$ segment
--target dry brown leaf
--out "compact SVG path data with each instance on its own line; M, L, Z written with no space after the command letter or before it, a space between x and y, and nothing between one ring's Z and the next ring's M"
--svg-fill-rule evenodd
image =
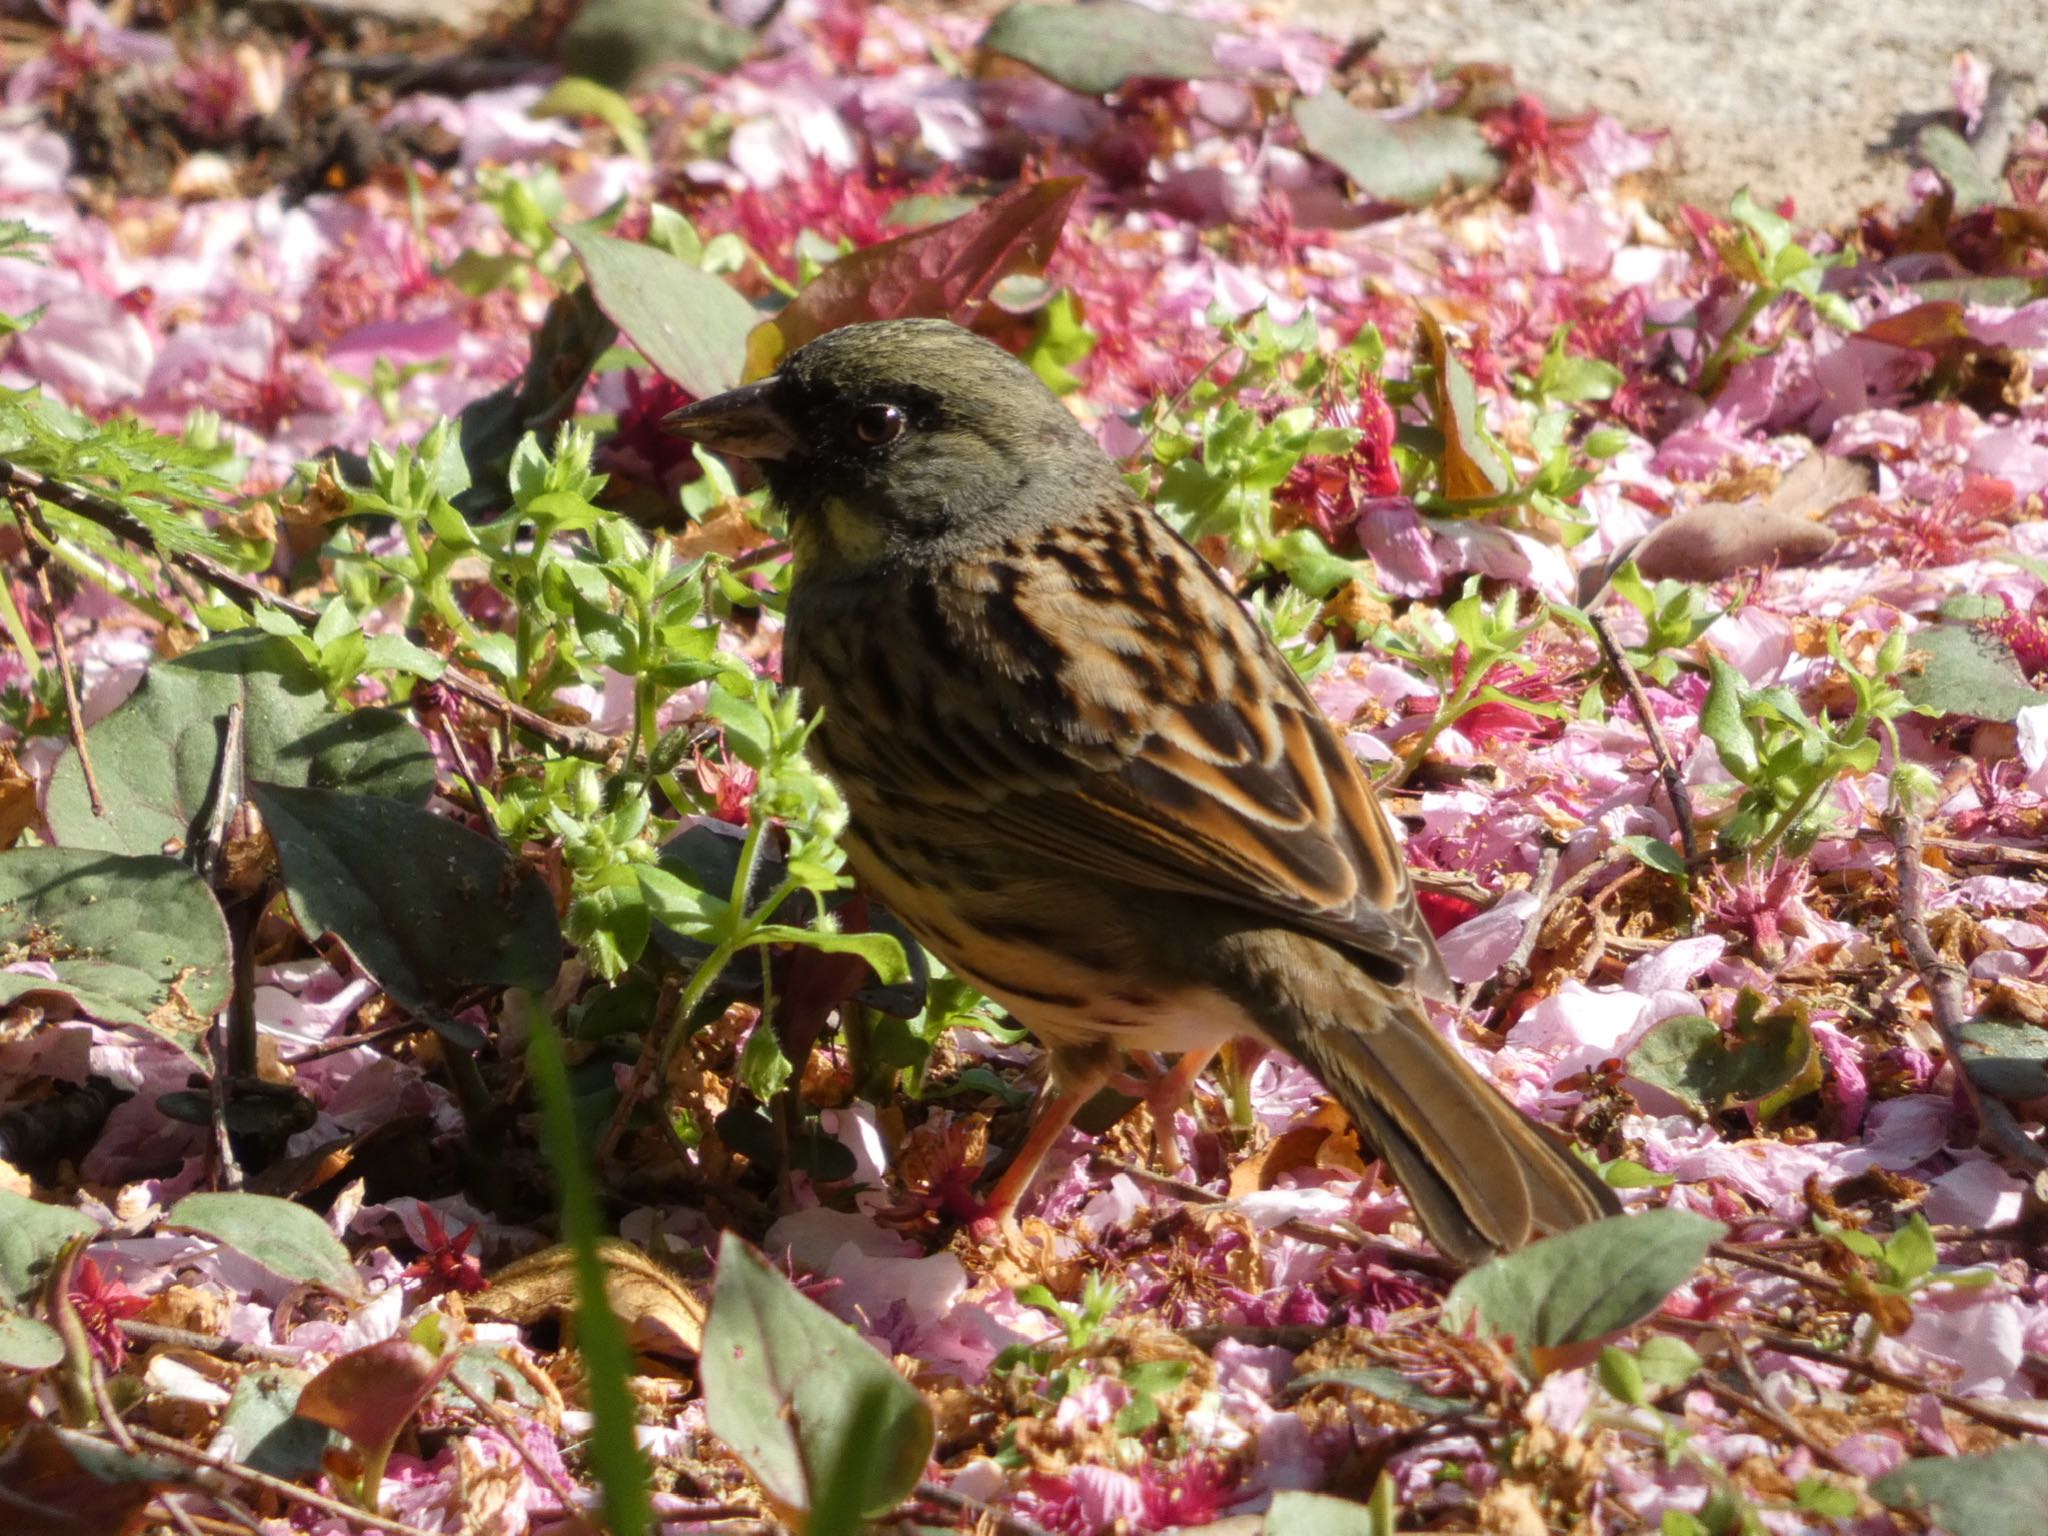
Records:
M18 840L22 832L34 824L38 814L35 786L28 774L21 768L11 747L0 745L0 849L11 848Z
M667 1359L694 1359L701 1350L706 1305L685 1281L636 1246L617 1238L599 1243L599 1257L605 1269L607 1295L613 1310L625 1322L635 1352ZM548 1317L572 1318L576 1305L574 1253L567 1245L558 1245L515 1261L492 1276L489 1290L466 1299L468 1311L526 1326Z

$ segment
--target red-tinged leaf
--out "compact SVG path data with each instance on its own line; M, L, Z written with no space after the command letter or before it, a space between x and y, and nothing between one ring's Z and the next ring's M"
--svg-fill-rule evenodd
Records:
M358 1349L333 1361L304 1386L294 1411L296 1416L341 1433L366 1454L389 1449L446 1372L454 1354L438 1358L410 1339L392 1338Z
M12 1433L0 1457L0 1508L7 1509L5 1529L15 1536L104 1536L129 1529L131 1521L161 1488L177 1484L182 1470L168 1459L128 1454L97 1437L32 1420Z
M1509 470L1481 428L1475 383L1470 372L1456 356L1436 319L1425 310L1418 313L1423 342L1432 371L1431 402L1436 424L1443 440L1442 493L1451 500L1474 500L1496 496L1509 487Z
M1858 333L1859 338L1911 349L1939 352L1952 343L1968 339L1969 334L1962 303L1942 300L1922 303L1874 321Z
M747 346L747 377L756 379L772 371L782 356L816 337L849 324L912 317L936 317L968 324L996 284L1008 275L1042 272L1084 183L1082 178L1060 178L1016 186L961 216L847 254L820 273L781 313L752 333Z

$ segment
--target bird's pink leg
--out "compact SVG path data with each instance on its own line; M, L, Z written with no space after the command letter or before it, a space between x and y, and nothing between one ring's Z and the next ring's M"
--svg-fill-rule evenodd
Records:
M1164 1171L1177 1177L1187 1166L1180 1151L1174 1123L1179 1107L1190 1100L1195 1083L1214 1059L1220 1047L1212 1047L1183 1052L1172 1068L1156 1081L1146 1096L1153 1119L1156 1151Z
M1049 1087L1035 1108L1028 1135L990 1193L970 1231L977 1237L989 1236L1012 1221L1015 1206L1030 1185L1048 1153L1083 1106L1099 1092L1109 1076L1107 1068L1090 1071L1060 1090Z

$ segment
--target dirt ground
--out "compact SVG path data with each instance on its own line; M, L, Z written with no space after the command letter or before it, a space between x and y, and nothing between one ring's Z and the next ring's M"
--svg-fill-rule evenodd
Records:
M1520 82L1564 110L1600 107L1635 127L1672 129L1680 195L1716 207L1745 182L1760 196L1794 196L1802 219L1822 224L1849 220L1865 205L1897 198L1911 161L1907 149L1922 122L1951 112L1950 67L1956 51L1967 48L1994 69L1993 105L1985 133L2011 134L2048 101L2048 0L1519 0L1300 0L1296 13L1334 30L1383 34L1380 56L1392 60L1482 61L1509 65Z

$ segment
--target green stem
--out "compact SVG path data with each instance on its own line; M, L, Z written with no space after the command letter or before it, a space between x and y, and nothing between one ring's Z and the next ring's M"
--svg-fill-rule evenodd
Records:
M1727 371L1736 359L1736 352L1745 344L1749 330L1778 296L1778 290L1765 287L1753 291L1734 323L1723 336L1703 366L1699 389L1703 396L1712 396L1719 388Z
M0 576L0 624L4 624L10 640L31 679L41 678L43 670L42 662L31 640L23 618L13 597L11 581Z
M1466 677L1426 727L1417 742L1388 776L1379 782L1377 787L1383 790L1397 788L1407 780L1424 759L1436 739L1462 716L1479 688L1481 676L1492 666L1490 661L1487 668L1469 664Z

